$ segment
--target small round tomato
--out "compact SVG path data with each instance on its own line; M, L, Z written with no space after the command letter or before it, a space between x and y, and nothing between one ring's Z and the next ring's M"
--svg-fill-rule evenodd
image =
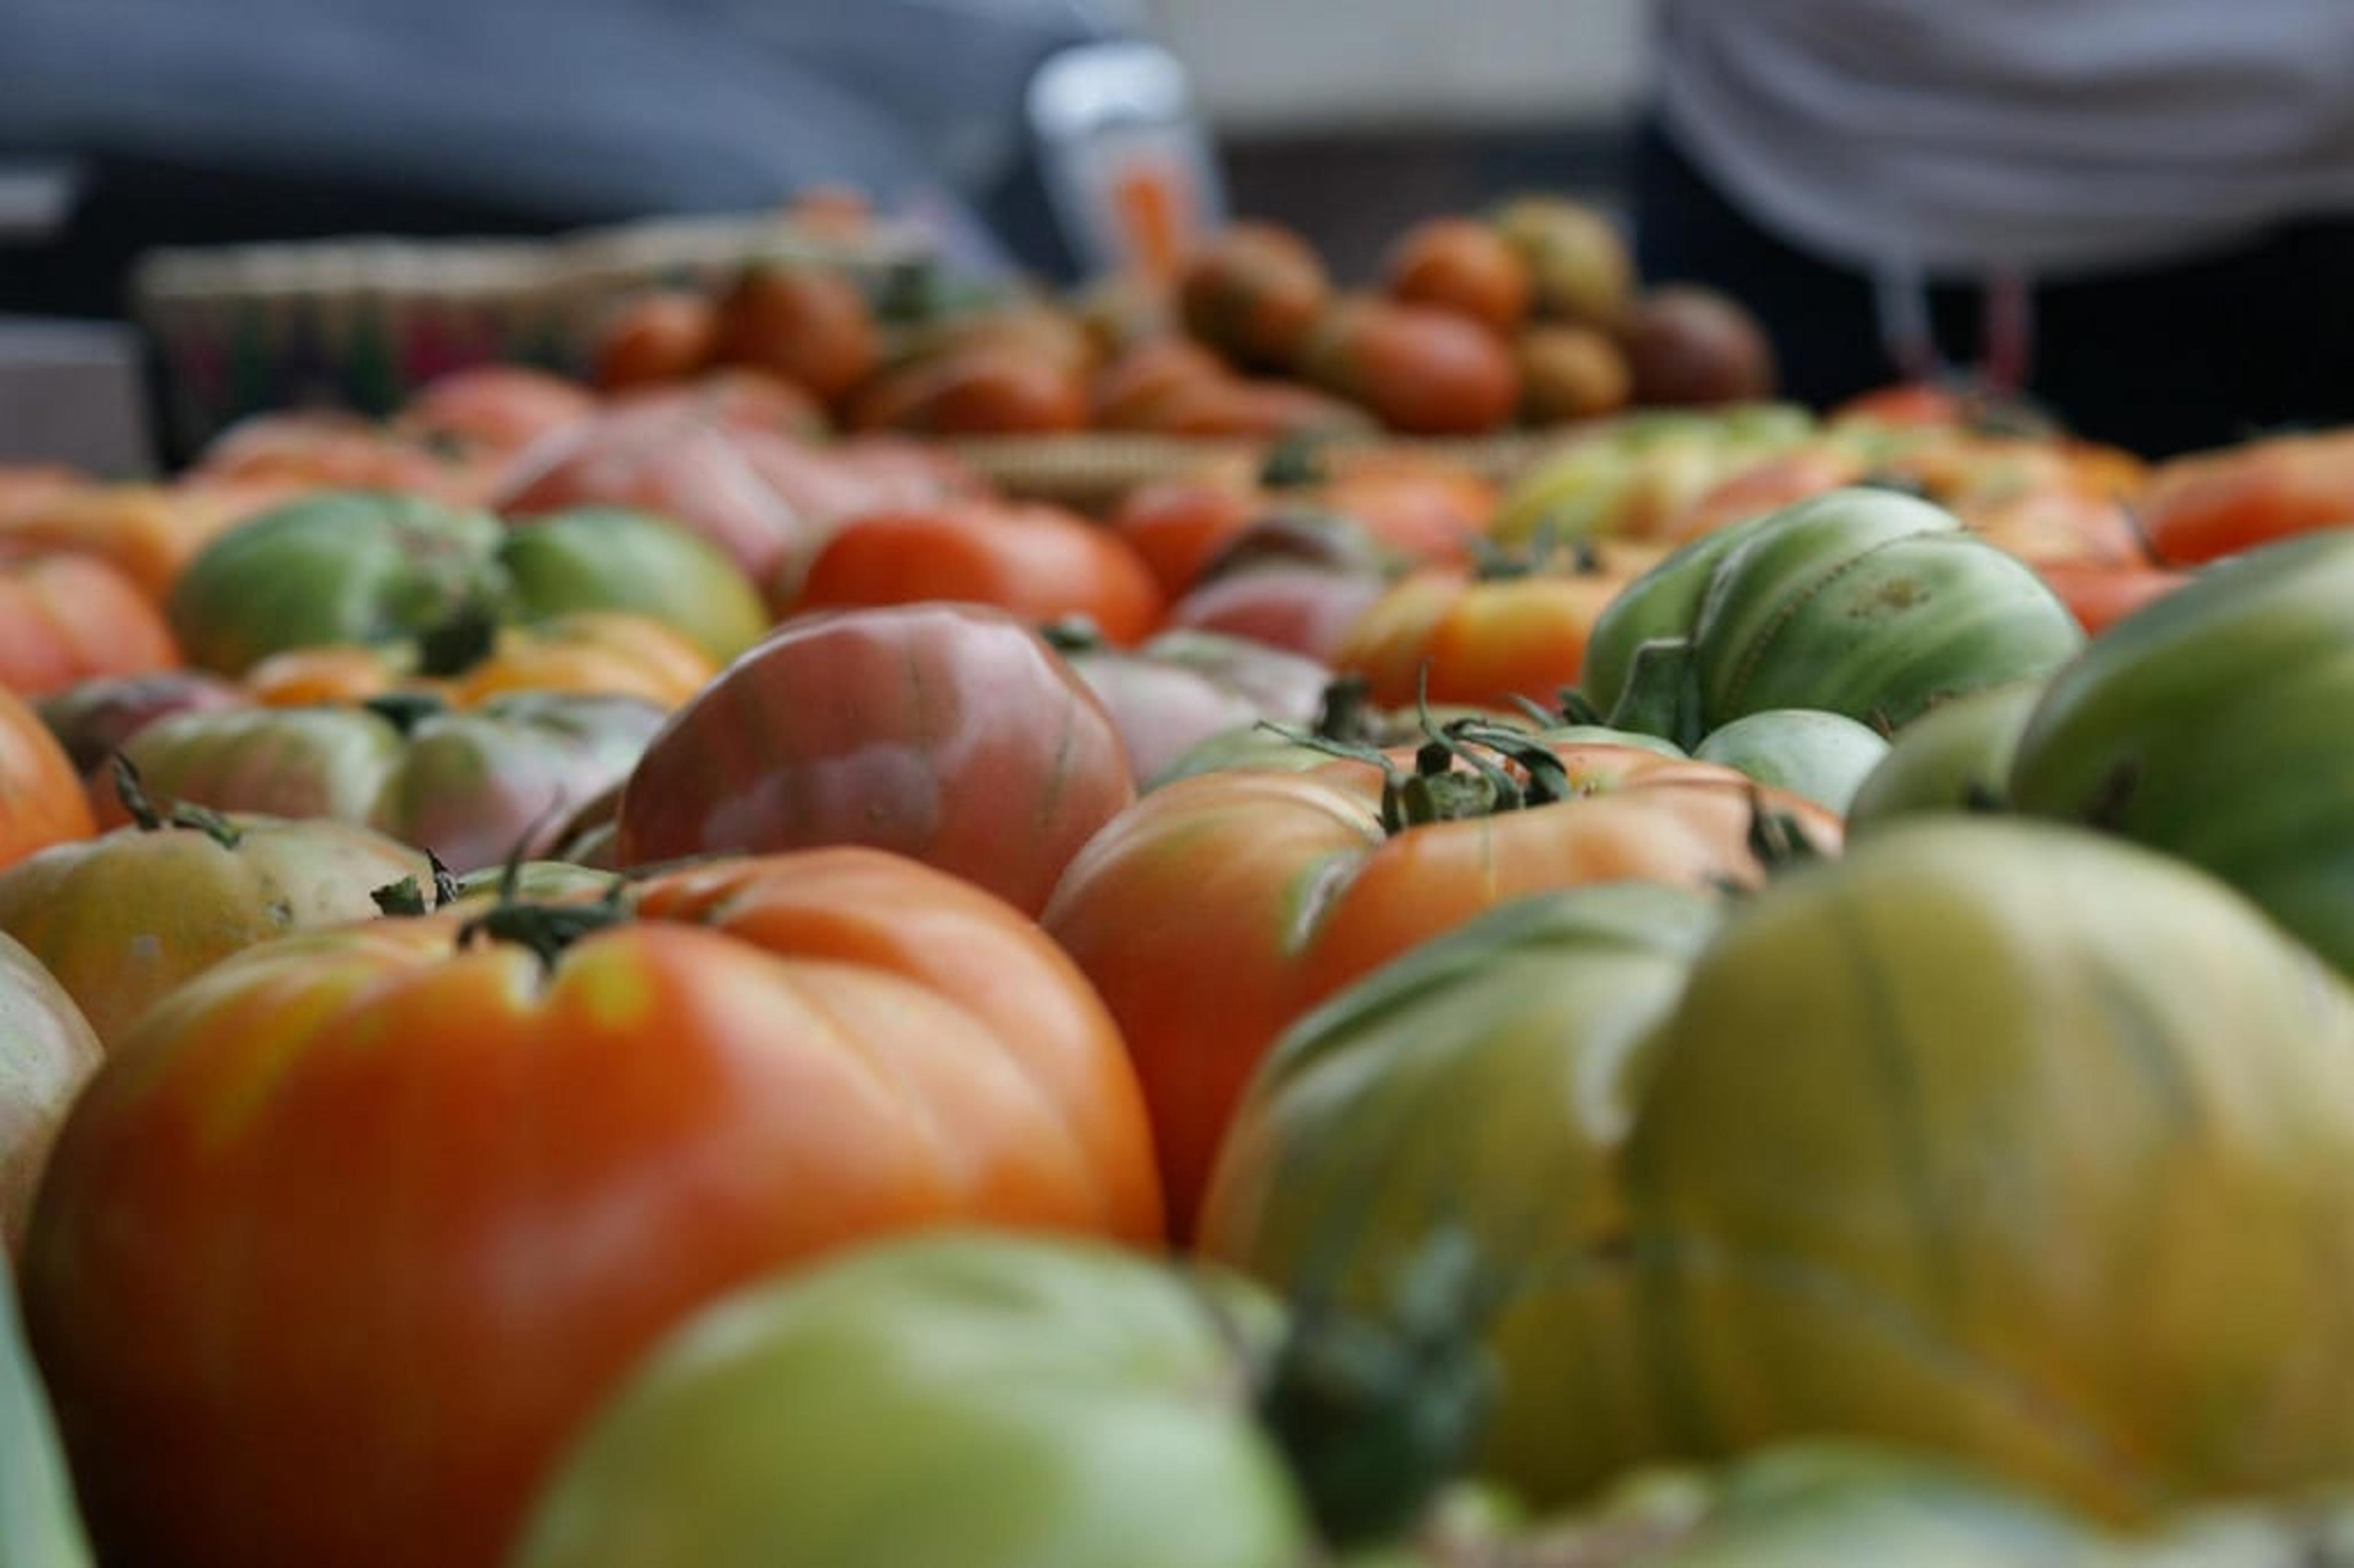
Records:
M1570 325L1544 325L1527 330L1515 340L1514 354L1522 390L1522 414L1529 424L1546 425L1598 418L1625 408L1632 395L1631 374L1622 351L1607 334L1593 328Z
M804 387L832 405L871 374L880 349L872 313L855 284L840 273L823 267L757 265L747 270L718 302L713 345L714 356L720 362L767 370Z
M1040 503L972 501L917 510L871 513L846 523L817 555L787 602L788 611L864 607L939 600L992 605L1035 622L1082 617L1115 644L1134 644L1158 627L1165 606L1149 567L1118 535L1066 510Z
M1312 248L1296 233L1273 224L1245 221L1229 227L1187 264L1179 284L1179 305L1190 333L1245 366L1269 368L1287 367L1297 355L1330 297L1331 286L1323 264Z
M1369 408L1392 429L1413 434L1475 434L1491 430L1511 421L1521 396L1518 375L1510 350L1484 329L1447 312L1371 298L1340 302L1320 318L1303 352L1303 369L1310 381Z
M1390 296L1402 302L1453 312L1502 336L1521 326L1532 305L1533 287L1528 266L1515 248L1491 225L1463 217L1439 217L1417 224L1400 236L1383 264L1384 283Z
M1598 557L1587 555L1563 570L1537 563L1513 562L1488 574L1432 569L1410 575L1373 603L1350 627L1332 660L1336 669L1366 676L1373 701L1387 705L1408 705L1423 694L1435 701L1503 708L1520 698L1548 707L1578 679L1588 636L1628 578L1604 567Z
M892 430L943 436L1029 434L1079 430L1087 422L1085 381L1076 369L1013 347L983 344L956 349L880 373L861 387L845 408L848 426L862 430Z
M1153 1244L1161 1223L1138 1091L1116 1032L1084 981L1025 917L951 877L871 851L698 865L599 904L504 904L307 934L248 953L175 993L114 1052L69 1114L38 1196L23 1278L29 1336L53 1389L92 1533L107 1560L272 1568L496 1568L563 1444L642 1352L706 1300L787 1266L901 1231L961 1222Z
M1515 197L1500 206L1490 218L1504 239L1519 253L1530 271L1535 309L1542 317L1607 328L1618 322L1636 286L1636 269L1624 236L1607 217L1590 207L1558 197L1534 195Z
M1128 761L1113 721L1082 682L1028 624L987 607L933 602L801 615L788 621L673 715L630 777L619 809L615 851L625 866L731 850L769 851L850 842L888 849L964 876L1034 913L1080 845L1134 797Z
M717 313L712 302L701 293L663 289L636 297L615 312L599 330L590 352L592 380L608 391L685 381L707 368L717 348Z

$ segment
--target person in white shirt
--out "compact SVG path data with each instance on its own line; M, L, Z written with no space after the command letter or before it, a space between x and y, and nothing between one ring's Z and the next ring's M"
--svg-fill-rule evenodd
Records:
M1657 103L1638 143L1632 185L1645 274L1713 282L1745 301L1767 322L1791 395L1828 404L1899 378L1956 373L2035 397L2086 434L2162 453L2216 444L2266 426L2354 418L2354 4L2347 0L1659 0Z

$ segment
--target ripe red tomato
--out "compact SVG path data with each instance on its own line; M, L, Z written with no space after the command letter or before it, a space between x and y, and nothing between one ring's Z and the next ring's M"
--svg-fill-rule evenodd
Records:
M803 615L787 622L672 716L628 779L617 818L617 862L633 866L706 853L858 843L896 851L972 880L1031 913L1042 907L1069 857L1133 797L1129 763L1111 717L1069 667L1029 626L999 609L937 602Z
M1137 1088L1116 1032L1084 980L1026 918L951 877L868 851L697 866L637 888L626 908L510 906L469 929L459 910L299 937L257 950L178 993L111 1057L68 1118L37 1202L23 1282L29 1335L57 1397L93 1535L109 1560L270 1568L493 1568L559 1448L620 1374L666 1330L723 1291L835 1248L914 1227L963 1222L1155 1242L1161 1218Z

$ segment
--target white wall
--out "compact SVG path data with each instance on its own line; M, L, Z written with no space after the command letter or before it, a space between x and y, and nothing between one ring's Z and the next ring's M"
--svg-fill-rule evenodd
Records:
M1401 124L1499 125L1612 115L1631 104L1641 82L1646 0L1150 0L1161 34L1186 62L1213 120L1227 132L1325 131Z

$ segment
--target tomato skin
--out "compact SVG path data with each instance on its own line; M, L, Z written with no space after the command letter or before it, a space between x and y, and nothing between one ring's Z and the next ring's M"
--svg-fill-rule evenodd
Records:
M2158 561L2171 566L2196 566L2306 532L2354 524L2354 432L2340 430L2317 435L2277 438L2170 460L2155 467L2140 503L2141 521Z
M766 370L805 387L829 405L842 398L872 372L881 352L872 313L854 283L831 269L807 266L756 266L746 270L717 305L712 353L719 362Z
M1302 726L1314 719L1332 672L1320 662L1242 638L1180 630L1163 633L1130 652L1099 645L1066 651L1067 659L1105 705L1118 726L1140 789L1146 787L1179 755L1210 736L1266 722Z
M520 620L535 620L578 610L622 610L650 616L693 638L714 661L729 660L758 639L769 624L765 608L756 587L718 547L684 527L652 515L617 507L588 506L541 516L507 531L496 552L513 611Z
M1510 352L1492 335L1458 315L1427 307L1369 298L1339 302L1320 320L1303 352L1303 369L1311 382L1366 406L1392 429L1416 434L1479 434L1509 423L1521 397L1518 373Z
M1843 715L1806 709L1780 709L1754 713L1712 731L1693 752L1695 759L1734 768L1752 778L1804 797L1845 818L1860 786L1891 749L1888 741L1872 729Z
M492 364L454 372L440 377L418 391L393 422L395 429L422 440L454 442L495 454L515 452L554 431L591 417L599 400L574 382L548 373L516 365Z
M1128 762L1113 722L1084 683L1029 627L1002 611L968 605L923 603L869 609L815 612L791 619L672 716L629 779L618 815L617 855L624 866L727 850L768 851L847 842L888 849L967 877L1030 913L1043 906L1064 865L1096 830L1134 798Z
M0 689L0 871L51 845L89 837L96 828L74 767L33 707Z
M1754 883L1759 872L1749 841L1753 784L1734 771L1610 745L1557 747L1573 780L1596 791L1564 802L1385 834L1377 811L1382 775L1369 765L1339 761L1311 771L1199 774L1156 789L1099 832L1074 860L1040 919L1097 983L1127 1037L1150 1106L1173 1228L1186 1234L1226 1122L1250 1073L1278 1033L1311 1006L1383 962L1507 899L1573 883L1632 879L1704 885L1715 878ZM1827 850L1840 841L1838 819L1808 803L1769 790L1763 797Z
M2187 585L2192 578L2187 572L2085 562L2053 562L2038 567L2038 574L2065 605L2089 636L2097 636L2117 622Z
M2354 970L2354 919L2349 919L2343 869L2354 849L2354 761L2341 744L2337 719L2351 691L2345 605L2354 590L2354 533L2332 529L2292 538L2207 567L2192 582L2111 628L2053 675L2019 741L2008 793L2020 811L2098 825L2189 861L2236 886L2341 970Z
M101 559L73 554L41 554L14 561L0 554L0 685L23 697L44 697L87 678L149 673L176 668L181 662L180 651L164 620L134 583Z
M1379 576L1313 566L1269 565L1202 583L1171 607L1167 626L1241 637L1325 662L1333 661L1355 620L1386 591L1386 581Z
M592 380L607 392L684 381L704 370L712 362L717 344L717 315L714 304L701 293L680 291L656 291L634 299L614 313L600 330L592 349Z
M1596 624L1581 681L1585 696L1616 723L1692 746L1710 730L1745 714L1773 708L1819 708L1876 726L1899 727L1946 697L2046 673L2074 653L2084 640L2073 619L2025 564L1968 535L1943 509L1889 491L1844 488L1700 537L1630 584Z
M425 857L366 827L327 820L295 821L248 816L229 820L238 835L233 847L196 828L121 829L85 841L56 845L0 873L0 929L19 941L65 987L111 1051L160 997L232 954L295 929L373 917L372 889L405 876L427 874Z
M1607 572L1539 571L1486 581L1460 572L1429 571L1414 574L1389 589L1352 623L1333 657L1336 669L1366 675L1373 701L1386 705L1410 705L1422 691L1433 701L1503 708L1517 695L1550 707L1562 689L1576 683L1591 629L1626 581Z
M74 1108L38 1202L25 1276L27 1315L103 1553L151 1563L496 1565L557 1449L614 1380L665 1330L718 1293L829 1250L898 1230L959 1221L1150 1241L1157 1230L1145 1148L1116 1033L1050 945L1009 908L921 868L855 853L716 868L641 894L664 911L590 934L546 963L508 941L464 942L451 916L376 922L277 943L179 991L117 1053ZM936 961L899 928L907 913L956 957ZM977 1002L937 982L943 964L981 991Z
M50 1146L72 1101L102 1058L102 1046L73 1000L32 955L13 938L0 934L0 1259L20 1256L35 1193Z
M1531 308L1533 289L1528 268L1516 249L1491 226L1471 218L1444 217L1422 222L1401 235L1384 263L1384 278L1388 293L1402 302L1451 311L1500 335L1508 335L1522 323Z
M793 612L945 600L991 605L1034 622L1082 616L1115 644L1133 645L1155 630L1166 608L1149 567L1119 535L1071 512L1037 503L968 502L917 510L875 512L847 522L811 563L789 603Z
M1267 223L1246 222L1231 225L1187 266L1178 286L1180 308L1190 333L1247 367L1287 367L1297 355L1331 294L1331 284L1320 259L1303 238L1284 228Z
M1939 705L1896 733L1887 756L1866 777L1850 803L1847 821L1850 834L1860 836L1898 818L1924 812L1996 809L2005 803L2008 780L2019 737L2046 683L2040 678L1968 694Z
M1724 1457L1823 1431L1925 1447L2113 1520L2219 1492L2264 1496L2341 1473L2354 1451L2354 1361L2340 1332L2339 1254L2354 1208L2354 992L2228 889L2176 861L2052 824L1953 818L1908 825L1733 904L1713 935L1625 905L1629 889L1579 889L1522 905L1414 953L1301 1022L1269 1059L1226 1147L1204 1235L1206 1250L1281 1289L1312 1281L1358 1301L1436 1229L1468 1233L1517 1263L1489 1337L1502 1393L1479 1468L1542 1506L1659 1457Z
M979 344L884 371L862 387L846 406L847 422L852 429L948 435L1045 433L1082 429L1087 420L1087 390L1080 371L1013 347Z
M537 1506L516 1568L614 1568L656 1563L732 1568L787 1563L957 1564L961 1568L1119 1563L1124 1568L1270 1568L1320 1557L1293 1480L1248 1407L1252 1364L1272 1332L1273 1306L1227 1276L1182 1277L1146 1260L1085 1245L971 1233L881 1244L793 1280L743 1290L670 1336L603 1408Z

